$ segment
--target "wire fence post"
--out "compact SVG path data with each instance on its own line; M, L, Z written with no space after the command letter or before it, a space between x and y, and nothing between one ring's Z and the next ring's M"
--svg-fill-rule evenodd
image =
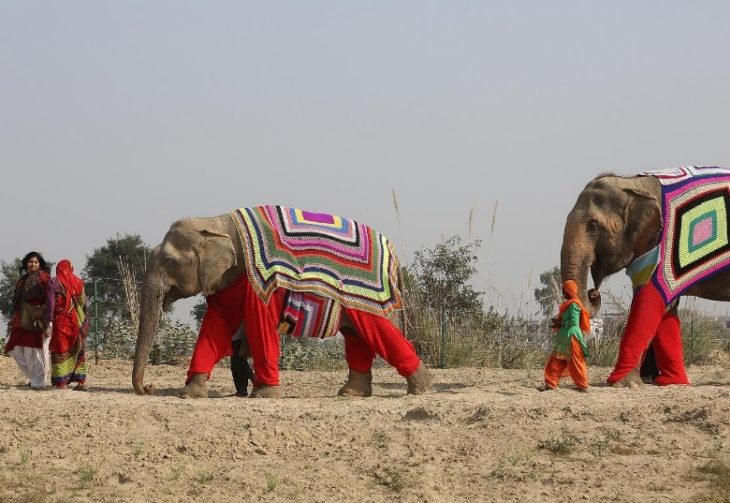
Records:
M445 368L446 366L445 358L446 344L446 336L447 316L446 311L442 310L441 314L440 339L440 343L441 347L440 352L440 357L439 368Z
M95 364L98 365L99 361L99 314L98 285L98 278L93 278L94 302L94 327L95 349Z
M694 364L695 360L695 348L696 348L694 332L694 319L693 317L690 321L690 329L691 351L691 364Z

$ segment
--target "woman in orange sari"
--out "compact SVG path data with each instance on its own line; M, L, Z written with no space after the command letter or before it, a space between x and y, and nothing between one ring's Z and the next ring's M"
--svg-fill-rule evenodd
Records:
M74 274L73 266L69 260L63 259L56 265L56 276L51 279L48 286L48 295L47 310L52 313L53 327L50 345L52 374L51 383L56 388L67 388L69 383L76 382L75 390L87 391L86 378L87 369L85 355L85 341L88 323L85 319L86 300L83 281Z
M538 389L545 390L551 390L558 387L560 378L567 372L573 380L579 391L587 391L589 383L585 358L588 354L585 336L590 330L590 319L587 311L582 304L578 296L577 284L572 280L565 280L562 286L565 301L561 304L557 321L559 324L556 328L556 332L553 350L545 367L545 383Z

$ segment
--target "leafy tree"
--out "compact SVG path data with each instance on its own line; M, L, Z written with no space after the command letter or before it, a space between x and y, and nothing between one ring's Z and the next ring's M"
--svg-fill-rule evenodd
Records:
M11 318L13 311L12 301L16 282L20 276L21 258L15 258L12 262L0 261L0 274L2 274L0 281L0 311L7 320Z
M197 323L198 329L202 323L202 320L207 310L207 305L204 298L194 305L189 314L195 319Z
M95 249L92 255L87 257L87 261L83 271L85 277L89 280L98 279L97 288L97 300L102 308L101 317L106 320L113 319L126 319L128 315L126 304L126 296L118 267L118 261L120 257L131 266L136 273L141 274L146 268L146 260L151 250L142 240L140 236L127 234L122 236L118 234L115 238L109 238L105 246ZM93 293L87 291L87 295Z
M542 288L536 288L534 291L535 298L540 306L541 310L546 317L550 317L556 314L557 307L560 303L562 299L561 284L561 272L559 267L555 266L550 270L541 273L539 277L540 281L543 286Z
M482 312L481 297L484 293L475 290L470 283L477 270L475 264L477 260L476 252L481 245L481 241L477 240L463 244L459 236L453 236L444 242L437 244L433 249L422 249L416 252L413 266L404 277L403 284L419 297L421 305L441 311L463 311Z

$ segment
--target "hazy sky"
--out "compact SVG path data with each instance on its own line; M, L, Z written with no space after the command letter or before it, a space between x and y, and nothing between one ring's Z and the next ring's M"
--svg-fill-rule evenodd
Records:
M722 1L360 1L99 1L46 2L0 1L0 259L9 261L34 248L54 262L68 256L80 271L88 255L118 233L138 233L151 247L160 242L171 222L180 217L223 213L237 207L272 203L337 214L364 221L392 238L407 263L414 251L459 233L466 240L481 238L478 287L490 285L488 301L510 310L538 311L531 295L539 273L558 264L564 219L586 181L605 170L624 174L688 164L730 166L730 2ZM622 273L617 284L629 285Z

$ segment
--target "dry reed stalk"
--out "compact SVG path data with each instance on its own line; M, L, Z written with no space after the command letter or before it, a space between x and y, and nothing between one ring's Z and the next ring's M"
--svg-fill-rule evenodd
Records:
M136 277L133 270L133 267L120 256L117 258L117 265L123 284L128 308L132 322L134 328L139 328L139 298Z
M499 200L496 200L495 203L493 211L492 219L491 224L491 235L495 234L494 233L496 222L498 206Z

